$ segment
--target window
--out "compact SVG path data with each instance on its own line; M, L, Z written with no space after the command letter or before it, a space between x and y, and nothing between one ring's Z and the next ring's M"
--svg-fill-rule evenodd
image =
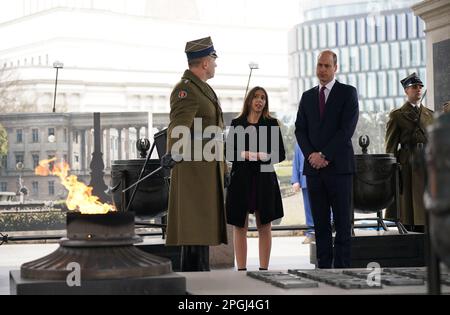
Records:
M320 24L319 27L319 42L320 48L326 48L327 46L327 25L325 24Z
M311 46L310 43L310 37L309 26L305 25L307 26L303 26L303 32L304 48L307 50L309 50Z
M32 129L32 143L39 143L39 130L37 129Z
M372 73L368 73L368 79L367 77L368 85L367 87L368 89L367 97L372 98L376 97L377 95L377 79L375 73L371 72Z
M366 98L367 96L367 86L366 82L367 82L365 73L362 73L358 74L358 81L357 83L358 87L359 98Z
M364 19L358 19L356 22L356 38L358 42L358 44L364 44L366 41L366 20Z
M399 68L400 66L400 46L398 42L393 42L395 43L390 43L391 64L391 68Z
M403 42L402 41L400 48L401 46L400 54L401 62L401 66L405 68L411 66L410 47L410 43L407 41Z
M33 169L37 169L36 168L39 164L40 159L39 158L39 154L32 154L33 165Z
M376 37L377 42L382 42L386 41L386 21L385 16L377 16L376 19L376 31L377 39Z
M312 25L310 26L311 36L311 45L312 49L316 49L318 46L318 30L316 25Z
M374 18L372 17L368 17L367 20L366 24L367 30L366 28L367 36L367 41L368 43L372 43L376 41L376 23L373 21L368 20Z
M16 132L16 143L22 143L23 141L23 130L21 129L17 129Z
M79 163L79 157L80 156L76 155L74 157L76 163Z
M404 14L398 14L397 17L397 36L399 40L406 39L407 31L406 18L406 14L402 13Z
M53 181L49 181L48 184L49 195L52 196L56 195L55 194L55 182Z
M64 162L68 163L69 162L68 159L68 155L66 154L64 154L63 157Z
M384 103L382 99L378 99L376 100L375 101L375 108L376 112L381 112L385 110L384 105Z
M427 52L426 49L426 42L425 40L421 40L421 50L422 48L421 53L422 51L421 56L421 65L425 65L426 61Z
M299 58L299 64L300 76L305 76L306 70L306 66L305 53L303 52L301 52Z
M390 62L390 55L389 44L385 43L384 43L380 45L380 52L381 68L384 69L389 69L391 65Z
M53 161L49 163L49 170L53 170L54 166L54 163L56 162ZM55 155L48 155L48 160L51 160L55 158Z
M421 80L425 86L426 88L427 84L426 79L427 79L426 68L424 67L422 68L420 68L418 74L421 79Z
M411 42L411 65L413 66L417 66L421 64L421 46L420 41L416 40L412 41Z
M387 40L389 41L393 41L397 39L396 17L395 15L388 15L390 16L386 16L387 35Z
M7 169L8 165L7 160L8 162L7 156L5 155L3 156L1 156L1 160L0 161L2 168Z
M408 13L407 16L407 26L408 38L416 38L418 35L418 17L414 16L412 13Z
M376 70L380 68L379 48L379 46L377 45L371 45L370 48L370 56L371 56L370 60L371 64L371 68L372 70Z
M39 195L39 183L37 181L33 181L32 184L32 194L36 196L37 195Z
M418 19L418 36L422 38L423 37L425 37L424 31L425 27L425 24L423 20L422 19Z
M329 23L327 23L328 42L328 46L331 47L335 47L336 45L336 24L333 22Z
M347 47L340 49L340 56L338 56L340 61L340 72L346 73L349 72L350 67L349 54L349 48Z
M77 131L76 130L73 134L73 142L77 144L78 144L79 140L79 132Z
M352 45L356 43L356 33L355 20L351 20L347 21L347 31L348 45Z
M373 112L374 110L374 104L372 100L367 100L365 103L365 111L369 112Z
M369 61L370 63L369 56L369 47L367 46L362 46L360 49L360 57L361 69L362 71L366 71L369 70Z
M55 136L55 129L53 128L48 128L48 140L49 142L53 142L55 140L51 141L50 139L51 135L53 139Z
M388 76L388 95L391 96L397 96L398 90L397 92L398 83L399 79L398 81L397 75L395 71L389 71Z
M309 53L306 53L306 75L308 76L312 76L313 74L313 56L311 52L307 52Z
M343 46L347 45L346 30L346 21L339 21L337 24L338 29L337 34L338 44L339 46Z
M356 72L360 70L360 60L359 51L358 47L354 46L350 48L350 71L352 72Z
M356 87L357 85L356 75L354 74L349 74L348 77L348 81L347 81L349 85Z
M387 96L386 79L386 73L384 72L378 72L377 75L377 83L378 81L377 88L378 86L377 93L377 97L385 97Z
M63 137L64 143L67 143L68 139L68 135L67 128L64 128L63 131Z
M24 154L22 153L16 153L15 156L16 164L19 163L24 163Z
M302 29L300 26L297 30L297 49L300 51L302 51L304 47L303 44L303 36Z
M8 190L8 183L6 182L0 182L0 191L3 192L7 192Z

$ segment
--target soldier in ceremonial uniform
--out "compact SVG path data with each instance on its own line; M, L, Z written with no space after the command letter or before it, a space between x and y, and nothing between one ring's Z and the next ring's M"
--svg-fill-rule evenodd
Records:
M423 93L423 83L417 75L414 73L400 81L407 97L407 102L400 108L392 111L389 116L389 120L387 124L386 139L386 152L394 154L401 166L401 182L402 189L400 197L400 220L409 231L423 232L423 227L425 223L425 212L423 198L425 186L425 176L423 168L418 168L413 166L415 151L423 149L427 142L427 136L426 129L433 121L433 111L424 106L421 102ZM391 219L396 217L395 206L390 206L386 212L386 218Z
M214 77L217 57L211 38L208 37L186 43L186 51L189 69L185 71L180 81L174 88L170 98L170 120L168 132L167 154L162 158L161 165L167 169L172 168L169 199L167 235L166 245L182 245L181 262L181 271L209 271L209 246L219 245L227 242L225 209L224 208L224 178L225 168L224 159L207 159L202 155L204 147L212 142L221 153L216 154L223 157L223 130L224 126L222 110L216 92L205 82ZM190 134L188 139L183 139L177 135L177 127L189 128ZM204 132L207 127L217 130L216 134L206 137ZM182 140L186 140L188 144L179 151L177 143ZM183 157L181 162L175 164L176 154ZM187 154L189 146L192 151Z

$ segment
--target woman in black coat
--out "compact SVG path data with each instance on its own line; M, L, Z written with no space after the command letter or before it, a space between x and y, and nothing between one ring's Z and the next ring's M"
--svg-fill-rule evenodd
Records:
M255 214L259 237L259 250L260 270L267 270L269 264L271 247L271 222L283 217L283 206L277 177L273 165L285 160L285 152L279 124L277 120L269 115L269 100L266 90L260 87L255 87L249 93L245 100L242 112L239 117L233 120L230 129L227 139L227 158L233 162L230 185L227 190L226 207L228 224L234 225L234 245L238 270L246 270L248 217L249 213Z

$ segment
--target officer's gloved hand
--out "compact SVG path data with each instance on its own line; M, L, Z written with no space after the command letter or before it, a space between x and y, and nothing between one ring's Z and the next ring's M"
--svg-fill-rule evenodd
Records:
M230 186L231 182L231 176L229 172L225 172L224 179L224 188L228 188Z
M161 159L161 166L165 169L169 170L173 168L175 166L176 162L172 157L171 153L166 153Z

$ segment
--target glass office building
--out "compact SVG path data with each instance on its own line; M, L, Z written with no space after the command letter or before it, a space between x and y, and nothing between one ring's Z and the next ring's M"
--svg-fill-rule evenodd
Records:
M291 31L289 40L290 76L290 106L297 106L303 92L318 84L315 72L317 58L321 50L332 49L338 56L338 67L337 80L355 86L359 92L360 110L368 113L389 111L404 104L405 95L399 80L416 71L426 85L426 50L424 28L424 22L413 14L410 8L416 1L399 1L394 4L390 1L374 1L366 2L319 6L305 11L305 21L297 26Z

